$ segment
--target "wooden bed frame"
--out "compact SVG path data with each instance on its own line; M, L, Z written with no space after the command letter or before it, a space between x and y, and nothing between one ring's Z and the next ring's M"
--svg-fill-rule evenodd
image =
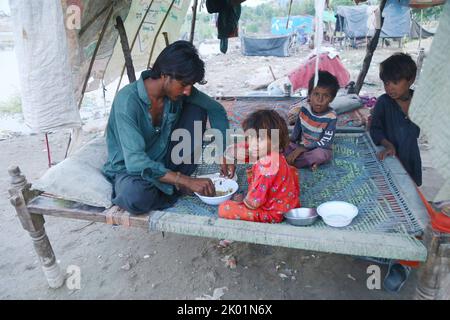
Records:
M48 238L44 226L44 215L81 220L148 229L150 219L159 212L153 212L149 214L136 216L115 207L106 210L99 208L84 205L79 203L52 198L33 189L17 166L11 166L8 171L11 178L10 201L14 208L23 227L29 233L50 288L60 288L64 283L65 277L56 261L55 254ZM450 299L450 293L450 275L450 234L435 231L429 223L424 234L424 240L428 253L427 261L421 264L419 271L419 278L415 299Z

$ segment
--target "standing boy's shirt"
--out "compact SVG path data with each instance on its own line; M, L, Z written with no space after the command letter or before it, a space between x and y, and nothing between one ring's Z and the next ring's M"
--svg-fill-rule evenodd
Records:
M302 144L306 149L311 150L318 148L331 149L335 134L337 121L337 117L336 113L333 109L329 108L326 112L319 114L313 112L309 103L305 103L302 107L297 118L293 132L290 139L293 142Z
M378 99L373 112L370 130L370 134L374 143L379 146L384 138L392 143L396 150L397 156L407 172L419 187L422 183L422 169L420 152L418 144L418 140L420 133L420 128L405 115L396 101L386 94L382 94Z

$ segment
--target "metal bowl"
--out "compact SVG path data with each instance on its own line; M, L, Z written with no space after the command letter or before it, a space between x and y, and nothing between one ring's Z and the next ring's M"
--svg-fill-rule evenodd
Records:
M317 213L316 209L312 208L295 208L297 209L292 209L284 214L286 221L290 224L297 226L307 226L311 225L317 220L319 216Z

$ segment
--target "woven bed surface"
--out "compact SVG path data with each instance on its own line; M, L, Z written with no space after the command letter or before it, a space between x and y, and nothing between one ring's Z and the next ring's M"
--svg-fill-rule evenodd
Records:
M263 224L219 219L217 215L217 207L207 205L195 196L181 198L173 207L161 212L150 220L150 227L154 230L171 231L190 235L221 237L240 241L278 245L321 251L372 256L384 258L423 259L426 255L426 250L420 242L414 239L413 235L421 234L423 229L406 202L390 172L383 163L377 160L375 148L367 134L344 134L336 136L332 163L321 166L315 173L309 169L300 169L301 199L302 207L316 207L326 201L338 200L350 202L358 207L359 214L348 227L336 229L328 226L320 219L313 226L303 227L292 226L284 222L277 226L273 225L261 226ZM245 175L248 165L239 165L237 171L239 191L244 193L248 190ZM211 164L201 164L194 175L200 175L219 172L218 166ZM382 242L374 245L373 240ZM217 229L221 224L225 227ZM259 234L263 230L265 236ZM185 222L180 224L180 219ZM296 238L300 235L301 240Z

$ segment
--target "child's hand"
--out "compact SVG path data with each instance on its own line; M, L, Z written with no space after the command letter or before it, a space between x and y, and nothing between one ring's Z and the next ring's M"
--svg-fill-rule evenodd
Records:
M239 203L242 203L245 197L244 196L242 193L238 193L234 195L233 194L232 200Z
M392 145L379 152L377 156L378 158L378 159L383 161L386 157L391 156L396 156L396 151L394 146Z

